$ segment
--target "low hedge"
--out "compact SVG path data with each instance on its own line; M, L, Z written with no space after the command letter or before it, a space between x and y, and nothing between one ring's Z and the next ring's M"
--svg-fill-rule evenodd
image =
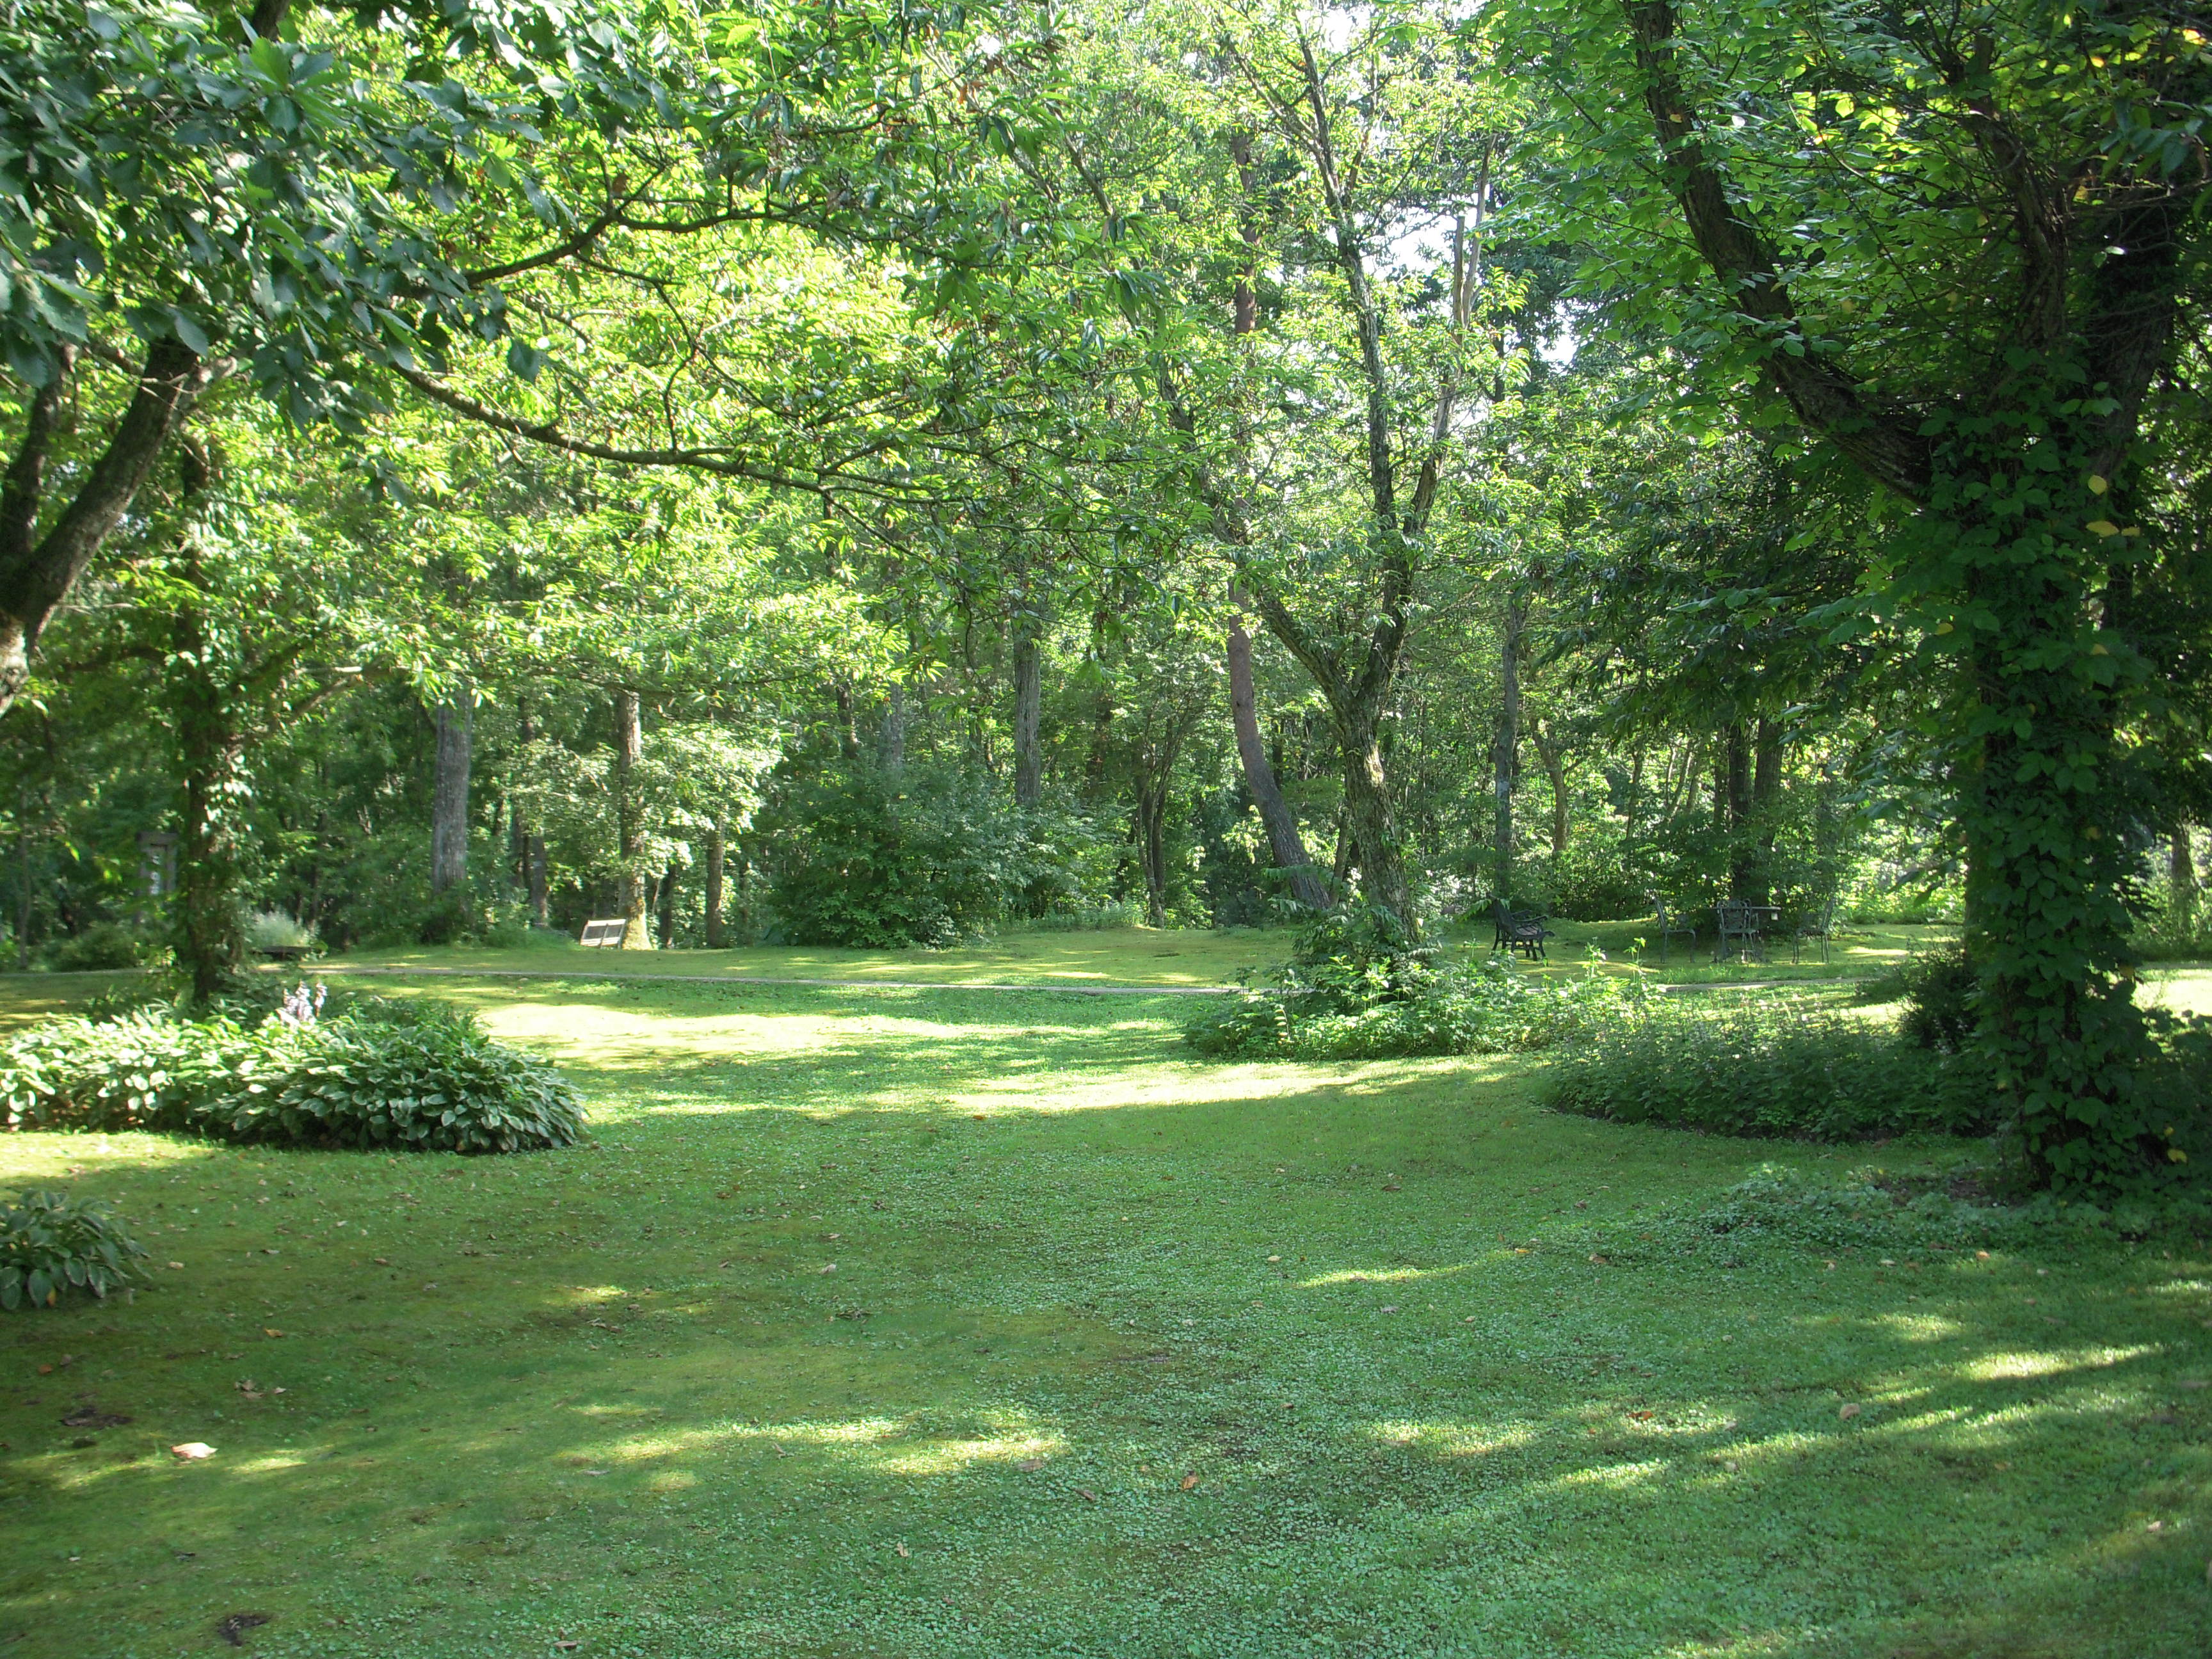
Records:
M1658 1122L1725 1134L1844 1139L1918 1131L1964 1134L1993 1130L2000 1104L1992 1091L1975 1087L1972 1068L1850 1014L1795 997L1747 998L1719 1004L1717 998L1677 995L1625 1006L1589 1027L1550 1067L1545 1085L1547 1103L1556 1109L1629 1122Z
M450 1016L402 1024L364 1018L264 1018L251 1027L225 1015L195 1021L155 1008L108 1019L65 1018L47 1022L0 1045L0 1125L11 1129L170 1130L234 1139L465 1152L503 1152L572 1144L584 1133L580 1099L552 1066L489 1038L468 1018Z

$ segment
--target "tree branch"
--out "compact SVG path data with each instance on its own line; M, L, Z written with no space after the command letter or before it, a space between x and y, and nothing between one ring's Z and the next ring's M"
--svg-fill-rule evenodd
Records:
M1933 462L1927 444L1910 424L1878 416L1866 406L1856 381L1807 339L1792 298L1763 237L1730 201L1725 177L1707 158L1697 135L1696 116L1677 71L1674 44L1677 18L1674 0L1622 0L1661 149L1673 176L1669 182L1698 251L1723 284L1735 308L1758 325L1769 347L1764 361L1767 374L1806 425L1825 434L1870 477L1910 500L1923 500L1930 483Z
M64 343L58 353L58 361L45 385L36 390L29 406L24 438L0 488L0 569L27 563L32 556L36 520L44 494L46 470L55 435L58 431L76 354L74 347Z

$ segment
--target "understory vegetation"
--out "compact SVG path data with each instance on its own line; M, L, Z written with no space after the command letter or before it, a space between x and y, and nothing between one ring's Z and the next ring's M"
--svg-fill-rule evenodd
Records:
M1569 979L1539 978L1498 954L1474 963L1438 965L1439 947L1418 944L1405 924L1380 907L1356 903L1338 908L1303 928L1285 965L1261 977L1258 988L1203 1012L1185 1026L1185 1041L1201 1054L1224 1060L1285 1056L1316 1060L1507 1053L1542 1048L1586 1030L1612 1010L1649 994L1639 981L1603 975L1596 964Z

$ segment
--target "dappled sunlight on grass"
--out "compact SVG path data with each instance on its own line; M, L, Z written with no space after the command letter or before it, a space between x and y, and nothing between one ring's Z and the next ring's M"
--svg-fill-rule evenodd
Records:
M1436 1458L1482 1457L1533 1446L1539 1435L1534 1426L1523 1423L1484 1425L1416 1420L1396 1420L1372 1423L1365 1432L1375 1440L1395 1446L1413 1449Z
M2046 1377L2085 1370L2105 1369L2156 1353L2160 1349L2146 1345L2121 1347L2081 1348L2069 1350L2017 1350L1985 1354L1958 1368L1958 1374L1976 1382Z
M1345 1269L1317 1274L1297 1281L1299 1289L1312 1289L1340 1285L1409 1283L1459 1275L1471 1271L1472 1263L1435 1268Z
M161 1253L191 1264L134 1302L1 1321L0 1469L24 1502L1 1510L0 1628L40 1659L206 1648L215 1617L252 1607L278 1621L249 1639L307 1659L441 1659L454 1652L763 1653L963 1659L1054 1651L1222 1656L1576 1654L1576 1659L1944 1659L1967 1654L2199 1659L2212 1462L2202 1252L2018 1245L1980 1261L1702 1235L1682 1220L1761 1164L1836 1176L1861 1156L1555 1118L1534 1109L1527 1059L1200 1066L1176 1040L1187 1006L1022 994L448 982L437 991L567 1065L592 1103L595 1146L518 1159L398 1158L38 1134L0 1143L11 1171L117 1200ZM82 1432L60 1422L88 1399L134 1420ZM219 1448L210 1462L179 1464L166 1448L194 1438Z
M1966 1328L1954 1320L1933 1314L1886 1313L1877 1316L1872 1322L1902 1340L1920 1343L1948 1340L1965 1334Z

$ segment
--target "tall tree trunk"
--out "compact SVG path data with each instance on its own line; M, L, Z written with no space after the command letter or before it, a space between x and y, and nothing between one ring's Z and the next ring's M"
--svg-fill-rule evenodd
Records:
M1227 656L1232 722L1244 780L1265 827L1275 867L1287 872L1290 893L1300 903L1316 910L1328 908L1329 896L1303 843L1297 819L1284 799L1261 738L1256 708L1256 692L1251 642L1240 616L1232 612L1227 626Z
M1361 892L1369 901L1387 909L1411 929L1413 921L1410 879L1398 840L1398 828L1382 757L1378 733L1371 729L1346 736L1345 820L1359 863Z
M1778 722L1763 715L1758 719L1753 744L1753 769L1749 803L1752 830L1755 838L1756 860L1749 901L1763 905L1772 902L1773 855L1777 836L1776 807L1779 797L1785 739L1784 727Z
M472 702L465 696L437 708L432 833L431 890L441 895L457 888L465 894L472 734Z
M1565 744L1554 726L1541 720L1534 725L1532 732L1540 759L1547 775L1552 795L1551 818L1551 849L1555 858L1568 850L1571 829L1571 805L1567 787Z
M658 900L658 946L664 951L672 949L675 942L676 906L679 871L677 862L672 858L659 884Z
M548 884L548 856L545 838L541 835L532 834L528 839L528 899L533 927L544 928L550 926Z
M32 923L33 902L33 844L26 794L20 811L17 842L19 873L19 886L16 925L16 960L18 970L27 970L30 964L29 933Z
M1140 863L1146 889L1146 915L1148 925L1157 928L1165 927L1165 895L1167 875L1164 830L1168 791L1164 777L1156 783L1149 779L1139 783L1136 796L1137 825Z
M2169 907L2175 930L2184 935L2194 933L2197 894L2197 870L2192 848L2191 827L2185 823L2176 824L2170 832L2168 852Z
M723 911L726 850L725 822L723 813L716 811L708 830L706 847L706 865L704 884L704 927L706 948L719 951L727 947Z
M196 1004L216 996L243 959L244 942L236 897L238 803L246 793L240 773L246 742L236 717L236 688L218 678L198 596L205 591L198 543L188 530L184 542L179 597L170 623L170 647L164 690L176 739L180 784L178 878L171 912L173 945ZM180 453L180 493L186 512L213 481L212 460L202 446L188 440Z
M889 691L878 734L878 748L879 762L884 772L895 775L902 769L905 756L908 714L904 678L894 679Z
M1501 702L1492 752L1494 896L1510 906L1513 899L1515 853L1514 790L1517 775L1521 718L1519 664L1526 613L1526 599L1516 592L1507 599L1500 644Z
M853 686L849 682L841 679L834 684L836 733L841 757L848 762L856 759L859 754L855 700Z
M1720 815L1728 839L1730 897L1742 902L1756 902L1757 859L1751 832L1752 808L1752 758L1748 728L1740 720L1725 726L1715 771L1717 797L1723 810Z
M530 884L531 840L530 827L520 789L513 787L512 779L510 800L512 811L510 849L514 882L517 889L527 895ZM526 755L535 736L527 694L517 694L517 723L518 775L527 764Z
M638 692L626 689L617 691L615 704L615 783L620 866L618 883L621 914L625 922L622 948L644 950L653 948L647 921L647 879L642 863L644 854L644 817L640 769L641 759L641 708Z
M1041 798L1043 757L1042 747L1042 653L1039 637L1040 620L1026 611L1016 618L1012 654L1014 705L1012 732L1015 800L1023 808L1036 807Z

